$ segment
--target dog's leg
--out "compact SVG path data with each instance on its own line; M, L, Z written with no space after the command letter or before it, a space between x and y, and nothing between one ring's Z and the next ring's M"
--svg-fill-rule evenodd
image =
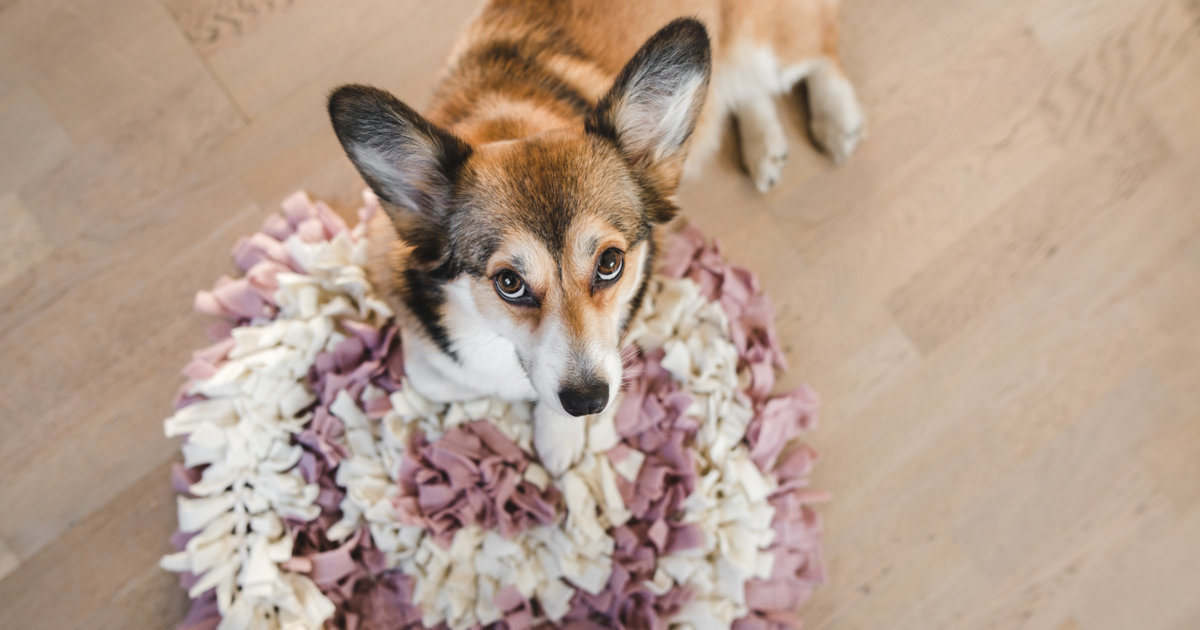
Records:
M788 155L786 135L778 116L772 94L764 91L744 98L736 107L735 112L737 119L742 157L746 167L758 190L764 193L777 184Z
M810 127L814 139L837 165L846 160L864 134L864 116L853 87L841 70L835 59L823 59L806 79L811 116Z
M543 466L554 476L558 477L580 459L586 444L586 416L576 417L559 413L549 405L539 403L535 405L533 416L534 428L533 442Z

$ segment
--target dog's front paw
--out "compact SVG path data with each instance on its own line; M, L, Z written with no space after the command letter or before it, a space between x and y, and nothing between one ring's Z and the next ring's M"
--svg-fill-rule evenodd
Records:
M534 445L544 468L555 477L560 476L582 457L586 442L586 417L578 417L561 414L544 404L536 404L534 411Z
M786 136L774 105L768 96L746 102L736 112L738 122L742 155L745 166L759 191L765 194L778 183L788 156L788 148Z
M815 72L808 81L810 106L812 113L810 127L814 140L829 156L835 164L843 163L850 155L863 137L865 132L865 118L852 85L836 67L827 64Z
M861 116L836 117L820 116L814 116L811 126L813 136L817 143L827 154L835 164L841 164L845 162L858 144L863 135L864 127Z
M786 148L779 152L765 154L755 162L748 165L748 169L757 189L761 193L766 193L778 183L788 156Z

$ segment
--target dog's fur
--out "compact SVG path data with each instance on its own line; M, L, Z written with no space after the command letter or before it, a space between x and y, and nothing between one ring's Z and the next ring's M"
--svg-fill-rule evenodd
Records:
M483 8L451 53L442 82L425 118L382 90L346 85L330 95L329 110L337 137L388 213L371 224L372 275L398 312L410 384L425 396L444 402L494 396L512 400L536 400L534 442L545 465L557 475L583 452L586 415L612 403L621 383L620 339L643 298L655 254L655 230L678 212L671 200L682 176L717 145L720 123L731 111L738 119L744 161L757 186L764 191L776 183L788 150L773 102L807 78L813 138L838 162L851 153L862 131L862 114L836 59L836 0L607 0L493 0ZM610 282L601 273L623 254L622 274Z

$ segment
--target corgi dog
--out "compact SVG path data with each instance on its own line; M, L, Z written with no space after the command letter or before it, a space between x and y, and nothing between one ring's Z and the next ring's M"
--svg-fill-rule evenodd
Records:
M397 311L409 384L430 400L449 402L489 397L533 402L533 444L545 467L557 477L582 455L588 417L612 405L622 383L621 339L644 296L655 258L657 230L679 212L672 198L682 178L719 144L720 126L731 112L737 119L743 160L758 189L765 191L777 182L788 148L774 101L806 81L813 139L838 163L851 153L863 132L863 114L837 59L837 0L491 0L482 9L454 46L431 104L423 116L385 91L361 85L341 86L329 96L328 109L339 143L386 210L369 227L372 279Z

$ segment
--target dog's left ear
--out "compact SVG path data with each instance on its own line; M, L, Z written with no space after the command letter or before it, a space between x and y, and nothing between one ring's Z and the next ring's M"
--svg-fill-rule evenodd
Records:
M680 18L669 23L648 40L625 67L610 90L601 100L586 121L586 131L614 140L636 173L646 176L664 192L673 193L681 174L688 140L694 130L706 97L711 71L711 45L705 26L694 18Z

